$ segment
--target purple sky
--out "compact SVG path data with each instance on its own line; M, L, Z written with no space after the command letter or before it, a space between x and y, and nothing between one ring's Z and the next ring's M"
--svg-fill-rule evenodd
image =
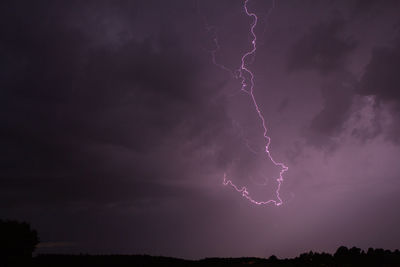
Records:
M257 256L292 257L309 250L333 252L339 245L393 249L400 247L400 46L400 3L396 1L352 0L331 1L303 0L250 0L248 8L258 15L256 56L248 65L255 75L255 96L265 118L272 141L270 149L274 158L288 166L281 189L282 205L254 206L231 188L222 185L224 172L239 186L248 186L259 201L273 198L279 168L274 167L262 151L265 144L262 127L249 97L240 91L241 83L212 63L213 37L217 32L220 47L215 60L231 69L239 69L241 55L251 49L250 20L243 11L243 0L169 1L44 1L3 1L0 5L0 118L0 217L28 221L38 230L42 243L39 252L152 254L187 258ZM217 31L207 31L207 26L212 26Z

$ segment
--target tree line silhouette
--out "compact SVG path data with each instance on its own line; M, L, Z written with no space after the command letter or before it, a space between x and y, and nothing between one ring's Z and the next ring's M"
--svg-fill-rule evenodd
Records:
M334 254L312 252L304 253L295 258L289 259L279 259L273 255L267 259L261 258L208 258L196 261L165 257L159 257L144 255L73 255L61 255L53 254L31 256L39 242L38 233L32 229L28 223L22 222L0 220L0 267L25 266L43 266L45 267L56 266L64 267L69 266L87 267L96 266L200 266L265 266L298 267L305 266L346 267L359 266L400 267L400 250L393 251L381 249L376 249L370 248L366 251L356 247L348 248L344 246L339 247Z
M36 231L32 229L28 223L6 220L0 220L0 266L15 265L26 265L30 263L33 251L35 250L36 246L39 242L38 235Z

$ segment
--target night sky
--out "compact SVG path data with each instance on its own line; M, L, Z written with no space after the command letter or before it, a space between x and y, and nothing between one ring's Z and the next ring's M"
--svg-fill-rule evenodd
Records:
M301 0L249 0L248 10L257 14L257 52L245 61L255 76L254 95L265 119L271 140L270 151L275 160L288 166L280 191L283 204L258 206L251 203L232 187L223 185L224 173L239 187L245 186L257 201L276 199L277 179L280 170L266 156L262 125L249 95L241 90L241 81L213 63L221 64L237 73L242 55L251 49L250 18L243 9L244 0L58 1L10 1L0 2L0 218L27 221L38 231L41 241L37 252L63 253L146 254L188 258L258 256L292 257L308 250L334 252L339 245L393 249L400 248L400 21L400 1L348 0L333 1Z

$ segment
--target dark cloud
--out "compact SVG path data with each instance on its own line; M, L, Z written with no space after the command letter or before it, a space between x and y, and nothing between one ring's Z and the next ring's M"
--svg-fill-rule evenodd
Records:
M371 59L366 68L358 87L358 92L363 95L375 95L379 101L390 102L400 102L400 77L398 74L398 70L400 67L400 43L396 43L396 45L389 47L378 47L373 50Z
M202 63L181 46L181 38L173 31L161 32L156 36L139 41L130 39L117 46L108 44L95 44L83 27L71 25L72 16L80 16L85 13L85 4L73 3L60 5L52 3L40 7L32 5L36 12L29 12L29 6L16 2L3 8L2 38L1 43L2 66L0 111L1 115L1 183L3 203L8 203L10 199L33 203L50 203L54 205L74 200L110 202L132 200L150 197L154 199L182 193L184 189L163 184L166 180L173 179L174 173L161 173L168 165L175 164L174 155L163 164L157 154L161 145L174 149L177 136L192 138L194 144L197 136L202 136L203 145L211 144L214 131L220 131L225 122L224 110L207 99L214 97L212 91L196 86ZM76 9L74 14L69 13L70 9ZM124 193L117 188L127 188ZM84 27L97 27L93 24Z
M352 104L354 92L354 88L356 81L354 77L350 73L344 72L340 72L330 77L321 88L321 92L323 99L323 109L312 119L310 130L311 130L309 139L310 143L319 146L333 145L332 142L332 137L342 132L344 123L349 117L351 111L350 108Z
M323 100L323 108L313 119L307 132L309 143L319 147L324 146L331 146L333 137L341 132L343 124L348 117L354 93L355 78L346 70L347 62L351 54L357 47L356 42L349 37L343 37L346 24L343 20L333 20L333 21L321 23L315 26L307 33L294 43L290 51L287 66L289 71L312 70L317 72L323 75L323 81L321 87L321 93Z
M395 0L389 0L384 2L376 0L357 0L353 2L352 13L354 15L365 15L370 18L375 16L375 19L378 15L382 15L382 12L388 10L386 9L391 9L396 8L399 6L399 2Z
M309 70L313 70L324 74L343 69L349 56L357 46L355 41L348 37L343 38L343 30L345 26L345 22L340 20L333 20L333 21L321 23L315 26L297 41L290 50L287 65L288 71Z
M397 71L400 67L400 42L398 41L391 45L384 47L375 47L372 52L371 60L368 64L357 88L357 92L361 95L374 97L376 109L377 119L384 109L388 110L393 116L385 131L385 135L388 139L398 143L400 130L399 124L400 120L400 78ZM379 126L382 124L380 119L376 124Z

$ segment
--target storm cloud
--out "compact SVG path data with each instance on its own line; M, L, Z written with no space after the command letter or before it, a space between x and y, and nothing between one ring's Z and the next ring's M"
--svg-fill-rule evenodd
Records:
M257 54L246 63L255 75L254 94L272 139L270 150L275 159L290 166L281 188L282 206L254 206L231 188L222 185L224 173L228 173L236 184L255 188L260 199L273 197L275 193L277 169L266 156L262 125L249 95L241 91L241 81L212 63L212 50L218 62L234 70L240 65L241 55L251 47L250 18L245 15L241 1L153 1L140 1L3 1L0 5L0 217L29 221L38 231L43 243L38 252L93 253L142 253L190 258L221 256L293 256L308 250L333 251L338 245L395 248L399 246L399 170L397 162L400 152L398 144L400 47L398 41L398 5L393 2L383 4L373 1L305 1L249 1L249 9L259 16L257 27Z

